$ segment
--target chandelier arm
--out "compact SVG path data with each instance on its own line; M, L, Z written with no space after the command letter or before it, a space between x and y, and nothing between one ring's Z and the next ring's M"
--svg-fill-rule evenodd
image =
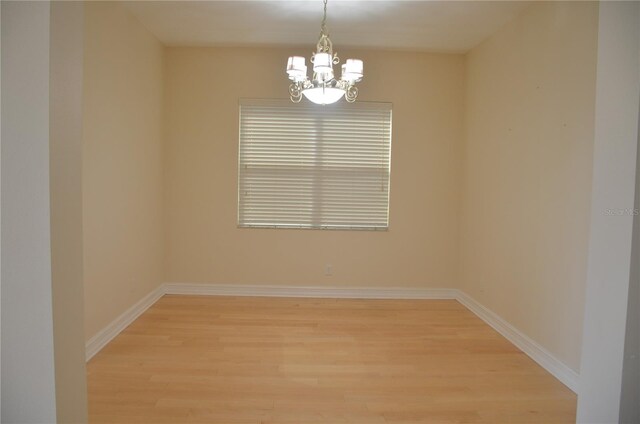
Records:
M357 87L353 85L349 85L345 91L345 98L348 102L353 103L356 99L358 95L358 89Z
M301 101L302 97L302 88L301 86L302 84L298 82L293 82L289 87L289 92L291 101L295 103L299 103Z

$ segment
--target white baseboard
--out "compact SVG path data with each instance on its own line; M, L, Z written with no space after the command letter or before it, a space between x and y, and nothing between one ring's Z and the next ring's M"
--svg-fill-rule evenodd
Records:
M526 354L575 393L578 393L579 385L579 374L562 362L541 346L514 327L502 318L463 292L458 290L457 300Z
M420 288L374 288L370 287L356 288L332 287L297 287L254 285L225 285L211 284L165 283L138 302L90 340L86 343L86 357L87 361L147 309L165 294L180 295L245 296L272 297L338 298L381 299L455 299L492 327L570 389L577 394L579 385L579 375L561 361L499 316L460 290L454 289Z
M356 288L334 287L295 287L251 285L220 285L176 283L166 283L165 288L165 294L192 295L244 296L275 297L336 298L385 299L455 299L457 290L453 289L406 288L374 288L370 287Z
M160 286L147 295L118 317L106 327L99 332L88 341L85 346L85 356L87 362L107 344L129 325L145 311L164 295L164 284Z

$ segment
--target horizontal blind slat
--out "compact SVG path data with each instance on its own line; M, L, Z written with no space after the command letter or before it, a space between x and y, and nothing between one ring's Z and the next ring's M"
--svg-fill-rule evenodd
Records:
M253 227L386 229L388 225L391 127L391 104L365 103L320 107L268 100L242 100L240 107L240 126L238 192L238 225Z

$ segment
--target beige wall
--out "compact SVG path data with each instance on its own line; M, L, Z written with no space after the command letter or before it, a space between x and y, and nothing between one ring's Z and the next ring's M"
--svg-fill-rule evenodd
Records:
M165 194L167 266L166 275L168 282L197 282L227 284L263 284L301 286L455 287L456 283L458 229L460 152L462 133L464 56L337 49L341 57L358 57L364 59L366 76L360 88L360 101L393 102L392 170L389 232L250 229L236 229L237 196L238 98L287 98L288 83L284 69L287 57L292 54L307 54L308 47L280 49L253 48L166 48L165 53L165 165L166 181ZM324 276L324 264L333 265L333 276Z
M595 80L598 12L597 3L547 2L535 5L468 54L461 232L461 288L545 348L575 371L579 370L588 242L594 127Z
M162 139L163 47L121 4L110 2L87 2L85 9L85 56L83 160L85 335L88 340L139 300L161 284L163 279L162 192Z

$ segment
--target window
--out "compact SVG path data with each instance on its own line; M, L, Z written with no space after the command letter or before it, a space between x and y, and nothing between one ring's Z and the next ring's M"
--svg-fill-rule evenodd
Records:
M238 199L238 226L243 227L257 227L343 229L360 229L375 230L388 228L391 131L391 103L348 103L323 106L308 104L294 104L288 101L272 100L242 100L240 106Z

